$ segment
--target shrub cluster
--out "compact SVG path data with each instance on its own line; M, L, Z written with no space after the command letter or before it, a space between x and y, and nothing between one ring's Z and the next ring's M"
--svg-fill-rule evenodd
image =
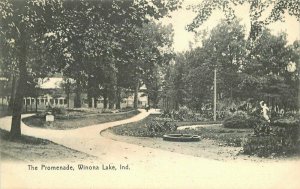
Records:
M291 149L289 143L286 143L282 141L282 137L270 135L266 135L268 136L250 136L244 140L242 144L244 153L250 155L256 155L260 157L268 157L274 155L284 155L288 153L292 153L290 152L295 150Z
M66 113L66 109L63 107L52 107L51 109L51 113L54 115L64 115Z
M212 119L205 118L207 117L203 114L199 115L200 114L195 114L195 113L185 106L183 106L178 109L180 110L164 110L161 115L161 117L166 118L170 118L176 121L208 121Z
M243 145L243 150L245 154L253 155L257 155L261 157L275 156L282 155L286 155L295 153L299 152L300 123L299 120L292 119L282 119L274 121L272 124L271 129L271 135L262 135L250 136L244 140Z
M263 124L264 120L261 120L263 119L252 115L248 115L246 112L242 111L237 111L231 116L226 118L223 122L223 126L227 128L254 128L258 126L259 125Z
M146 124L147 128L147 130L151 133L148 135L153 136L160 136L168 132L176 131L177 127L176 123L174 122L170 119L156 118L154 118Z
M281 119L274 121L273 126L274 126L273 131L274 134L285 139L286 140L290 141L294 144L298 142L299 141L300 131L300 120L291 118L293 119Z

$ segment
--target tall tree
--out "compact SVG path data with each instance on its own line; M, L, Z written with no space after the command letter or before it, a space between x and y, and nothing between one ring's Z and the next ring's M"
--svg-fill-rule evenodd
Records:
M18 78L14 101L12 110L13 112L11 130L10 134L12 138L17 138L21 136L21 126L20 128L22 106L23 104L23 99L26 88L28 77L28 72L30 67L28 64L29 61L28 54L33 45L36 43L36 39L39 39L43 34L47 32L47 26L51 25L52 18L50 18L51 14L48 13L59 8L57 1L46 2L40 1L0 1L1 19L1 38L5 41L14 41L15 45L14 45L16 61L16 68L18 72ZM48 30L52 30L49 27Z
M288 12L289 15L294 16L300 21L300 0L277 0L273 1L255 0L204 0L199 4L191 7L197 14L192 23L188 25L188 30L190 31L194 30L204 23L212 14L215 10L219 10L223 11L227 20L230 21L234 20L236 17L235 8L239 5L249 6L250 30L248 37L250 49L255 46L257 38L260 36L262 31L271 23L278 21L283 21L285 12Z
M269 30L265 30L260 38L256 43L260 44L253 49L253 55L251 59L246 60L246 63L243 68L241 83L239 85L240 89L245 93L244 97L249 98L253 98L259 100L263 99L271 105L287 109L291 108L295 110L295 103L297 100L297 86L295 85L297 80L297 72L293 73L289 73L286 68L291 61L295 63L298 62L296 54L292 46L288 46L287 43L286 34L282 33L277 36L272 35Z

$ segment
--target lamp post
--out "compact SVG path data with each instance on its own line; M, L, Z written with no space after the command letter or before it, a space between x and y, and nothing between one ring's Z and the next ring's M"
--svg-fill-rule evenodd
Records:
M217 65L218 59L217 59L214 65L214 96L213 111L213 120L216 121L216 116L217 118L216 114L217 100L217 83L216 79L217 75L216 77L217 73ZM217 49L215 46L213 49L213 54L216 54L214 53L218 50ZM222 56L225 56L224 52L223 54L222 52Z
M216 80L216 76L217 72L216 74L217 71L215 66L214 71L214 101L213 114L214 112L213 118L215 122L216 120L216 112L217 98L217 93L216 86L217 88Z

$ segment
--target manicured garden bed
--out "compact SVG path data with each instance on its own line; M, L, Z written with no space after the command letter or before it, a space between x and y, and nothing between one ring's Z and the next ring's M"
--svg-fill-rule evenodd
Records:
M23 120L24 123L29 126L36 127L54 129L62 129L60 130L78 128L92 125L97 124L115 121L126 119L134 116L138 114L140 112L137 110L131 110L133 111L114 113L104 113L81 111L75 111L67 112L63 114L56 115L55 117L55 121L51 124L46 123L45 119L45 115L41 114L37 114L37 115L25 118Z
M163 135L167 133L171 133L175 134L178 133L187 134L198 135L202 138L215 140L222 145L236 146L240 146L244 136L253 132L253 129L235 129L225 128L221 126L200 127L193 129L178 130L174 131L164 132L160 132L154 133L148 130L147 124L151 124L150 123L154 117L155 118L159 115L151 115L146 118L138 122L134 123L127 124L111 128L112 132L118 135L128 136L141 137L163 137ZM187 122L179 122L179 121L174 123L178 126L186 126ZM192 122L195 125L202 125L206 122Z

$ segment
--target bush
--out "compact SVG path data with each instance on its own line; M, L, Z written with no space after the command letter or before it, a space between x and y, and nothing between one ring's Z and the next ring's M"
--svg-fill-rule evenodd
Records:
M166 133L167 132L176 131L177 127L177 125L170 119L153 118L150 122L146 124L147 128L148 132L149 131L151 136L161 136L161 135Z
M174 110L164 110L161 115L162 118L169 118L173 119L177 121L206 121L209 119L204 118L203 115L201 116L194 113L188 108L185 106L181 106L178 111Z
M51 110L52 114L56 116L57 115L64 115L66 112L65 108L61 107L55 107L51 108Z
M271 135L267 135L249 136L243 143L243 149L245 154L253 155L254 154L263 157L291 154L299 152L299 146L300 126L300 121L295 119L291 119L283 119L277 120L272 123L271 130Z
M287 155L299 152L299 144L294 142L290 138L286 138L279 136L271 135L267 135L269 136L251 136L244 140L242 144L244 153L247 154L252 155L256 155L260 157L278 156L283 155Z
M295 144L299 141L300 131L300 121L297 119L292 118L290 119L281 119L274 121L273 126L273 132L274 134L283 138L286 140L288 140Z
M184 120L188 119L190 113L189 110L186 106L182 106L184 107L180 107L178 111L177 113L176 111L177 115L177 119L181 121L185 121Z
M255 128L256 126L261 124L263 120L260 118L248 115L246 112L242 111L237 111L231 116L226 118L223 122L223 126L227 128Z

